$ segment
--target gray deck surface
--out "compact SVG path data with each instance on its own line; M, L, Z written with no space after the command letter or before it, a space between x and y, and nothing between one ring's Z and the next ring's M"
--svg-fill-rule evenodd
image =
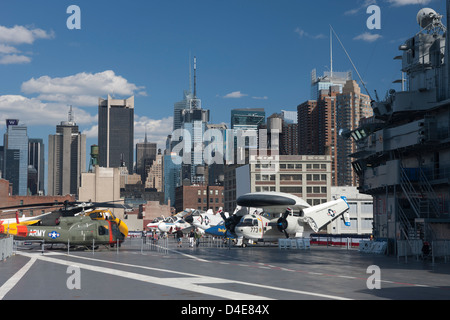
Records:
M170 242L168 251L150 250L148 246L141 248L139 240L125 242L119 250L102 248L96 251L71 251L68 255L65 249L40 251L29 247L17 251L15 255L0 263L0 298L7 300L148 300L181 300L192 304L201 300L305 300L335 300L346 299L369 300L387 299L400 300L445 300L450 298L450 263L425 261L409 258L408 262L384 255L364 254L357 251L333 247L312 246L310 250L281 250L274 246L238 248L223 248L209 247L189 248L186 244L181 248ZM368 268L371 264L380 267L380 289L368 289L367 280L373 274L368 272ZM79 270L80 289L68 289L67 280L76 273L68 272L69 267Z

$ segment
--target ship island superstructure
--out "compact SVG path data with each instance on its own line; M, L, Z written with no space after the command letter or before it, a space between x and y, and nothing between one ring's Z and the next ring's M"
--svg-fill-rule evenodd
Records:
M353 170L357 173L359 182L359 191L373 196L374 210L373 234L376 239L384 239L389 243L388 252L393 253L398 250L398 241L407 241L410 246L433 242L436 251L449 250L450 242L442 239L450 239L450 64L449 35L443 21L450 26L450 0L447 0L447 12L445 17L428 8L421 9L416 17L421 30L399 46L402 76L402 91L390 90L385 99L372 101L373 117L364 119L356 130L341 133L344 138L356 140L358 150L351 155Z

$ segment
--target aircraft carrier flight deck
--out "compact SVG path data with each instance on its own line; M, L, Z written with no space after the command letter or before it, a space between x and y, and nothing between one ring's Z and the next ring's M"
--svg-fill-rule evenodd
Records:
M141 239L126 240L119 249L100 247L96 250L78 250L68 251L63 248L54 249L44 248L43 253L40 246L24 246L17 248L14 254L0 263L0 299L7 300L175 300L190 302L204 300L238 300L242 301L299 300L445 300L450 298L450 263L411 258L407 261L390 256L375 254L364 254L355 249L312 245L310 249L298 249L282 250L276 246L251 246L244 248L223 246L219 247L210 246L190 247L188 243L178 247L174 239L170 239L164 248L147 243L142 245Z

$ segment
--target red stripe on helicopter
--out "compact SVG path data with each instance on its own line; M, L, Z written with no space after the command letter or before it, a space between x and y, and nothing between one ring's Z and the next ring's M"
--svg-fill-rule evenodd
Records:
M23 225L17 225L17 235L19 236L26 237L28 233L28 229L27 226Z
M109 227L109 243L112 244L114 243L113 236L113 230L111 225L111 221L107 220Z

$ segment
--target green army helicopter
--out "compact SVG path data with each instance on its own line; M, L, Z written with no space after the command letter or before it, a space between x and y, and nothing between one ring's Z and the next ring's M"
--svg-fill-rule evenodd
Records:
M36 216L33 220L27 220L21 221L16 215L16 221L12 223L9 221L0 222L0 234L7 234L12 235L18 240L30 240L39 241L49 244L65 244L69 246L83 246L88 247L102 245L109 245L112 247L123 242L126 238L128 234L128 228L123 221L115 217L109 209L94 209L99 204L85 203L72 203L70 205L65 201L64 207L49 214L44 214L40 216ZM19 206L15 207L0 208L0 210L15 208L22 208L25 206ZM102 207L107 206L107 203L101 203ZM113 208L117 205L111 205ZM26 205L29 207L34 205Z

